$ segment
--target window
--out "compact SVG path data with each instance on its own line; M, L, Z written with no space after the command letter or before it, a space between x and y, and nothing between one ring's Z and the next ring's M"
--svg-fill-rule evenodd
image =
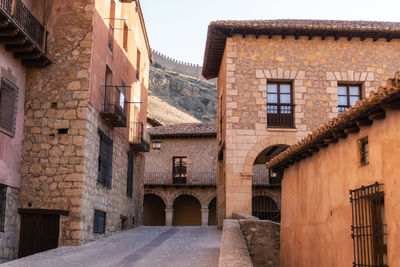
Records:
M93 232L96 233L103 234L105 233L106 223L106 213L102 211L98 210L94 210L94 223Z
M16 120L17 106L18 88L12 83L8 80L3 77L0 81L0 127L4 129L7 133L13 135L15 131L15 124Z
M369 164L369 152L368 141L368 137L361 138L363 139L358 140L359 145L360 159L361 166L364 166Z
M294 111L294 107L292 99L292 87L291 83L272 82L267 84L267 126L273 128L294 128L294 121L293 117Z
M108 46L111 52L113 51L114 34L115 18L115 4L114 0L111 0L110 5L109 25L109 33L108 42Z
M101 131L99 129L100 141L100 151L98 161L98 182L108 188L111 188L112 182L112 171L113 149L113 141L106 135Z
M0 184L0 232L4 232L5 221L6 203L6 196L7 186Z
M138 48L137 52L137 56L136 69L136 78L139 82L140 74L140 60L141 54Z
M126 86L124 82L122 80L121 85L120 87L119 85L119 105L122 110L125 110L126 94Z
M134 158L132 152L128 152L128 160L127 177L127 195L132 198L133 184L134 166Z
M123 35L123 47L125 51L128 51L128 39L129 29L126 23L127 22L124 22Z
M356 103L360 98L361 94L361 86L359 85L352 85L340 84L338 87L338 113L340 114L345 110Z
M173 157L173 183L186 183L187 173L187 157Z
M387 238L384 205L384 194L381 190L382 184L376 183L372 185L366 186L353 190L350 190L352 209L352 224L351 228L352 232L354 255L354 259L353 266L371 266L382 267L387 266Z

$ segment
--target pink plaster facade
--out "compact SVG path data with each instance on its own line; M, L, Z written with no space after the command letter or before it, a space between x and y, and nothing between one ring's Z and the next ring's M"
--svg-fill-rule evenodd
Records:
M339 139L338 143L332 144L309 157L285 169L282 184L281 262L283 267L328 266L352 266L353 260L353 241L351 237L352 213L349 190L353 190L377 182L383 184L384 200L384 208L387 226L387 250L388 266L397 266L400 262L400 256L398 252L400 245L400 223L398 219L400 214L399 172L397 167L400 156L400 133L398 129L400 114L399 110L390 110L386 109L386 119L374 120L372 126L361 127L360 132L348 135L347 139ZM368 136L369 156L369 165L361 166L358 140Z
M0 45L0 78L5 78L9 80L18 87L18 92L15 129L15 133L10 133L0 127L0 183L12 187L19 188L21 175L20 172L21 146L23 135L24 109L25 84L26 80L26 68L22 66L19 60L13 58L13 54L6 51L4 45Z

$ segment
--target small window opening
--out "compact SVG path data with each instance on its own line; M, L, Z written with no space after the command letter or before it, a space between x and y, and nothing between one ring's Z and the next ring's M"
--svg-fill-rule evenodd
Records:
M58 134L68 134L68 130L70 129L66 128L60 128L62 129L58 129Z
M361 166L364 166L369 164L369 152L368 141L368 137L365 137L361 139L360 138L359 142L360 160Z

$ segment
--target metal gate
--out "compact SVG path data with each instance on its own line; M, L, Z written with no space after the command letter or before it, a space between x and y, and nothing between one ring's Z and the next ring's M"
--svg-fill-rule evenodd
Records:
M256 195L258 196L253 196L252 201L252 215L262 220L269 220L277 222L280 222L280 211L277 205L273 199L267 196L263 195Z

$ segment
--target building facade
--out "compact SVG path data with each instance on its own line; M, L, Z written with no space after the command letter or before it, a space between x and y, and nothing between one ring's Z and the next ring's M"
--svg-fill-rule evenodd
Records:
M369 98L358 102L354 107L315 131L310 135L268 163L268 167L284 170L282 185L281 261L282 266L396 266L400 261L400 257L397 252L400 245L398 213L400 213L399 204L397 160L399 156L399 135L398 126L400 119L400 75L398 72L395 79L389 79L386 88L381 88L370 94Z
M96 0L72 1L57 1L37 1L46 19L45 27L47 32L47 55L53 63L41 69L28 69L26 84L24 136L22 147L21 182L18 210L20 220L19 257L24 256L63 245L77 245L115 232L142 224L143 174L144 170L144 152L148 151L150 139L146 129L148 76L151 52L139 1ZM47 240L39 246L34 245L39 240Z
M272 21L222 21L212 22L209 27L202 74L207 78L218 78L218 127L217 136L219 160L218 165L217 201L218 221L221 226L223 218L231 218L233 212L254 213L252 180L254 175L253 166L259 164L265 164L268 160L308 134L316 127L334 117L360 98L367 95L399 67L399 23L332 21L276 20ZM279 177L279 173L269 172L273 177Z
M17 208L18 193L21 183L21 174L20 170L21 158L21 150L23 135L24 111L26 84L26 76L27 68L33 68L42 67L50 63L46 54L46 32L43 26L45 22L42 13L32 13L37 7L35 1L14 1L0 0L0 32L1 36L0 47L0 263L15 258L17 254L18 231Z
M216 123L185 123L173 125L155 127L149 129L152 141L161 142L161 149L152 149L146 156L144 187L144 225L201 225L205 226L216 224L216 150Z

